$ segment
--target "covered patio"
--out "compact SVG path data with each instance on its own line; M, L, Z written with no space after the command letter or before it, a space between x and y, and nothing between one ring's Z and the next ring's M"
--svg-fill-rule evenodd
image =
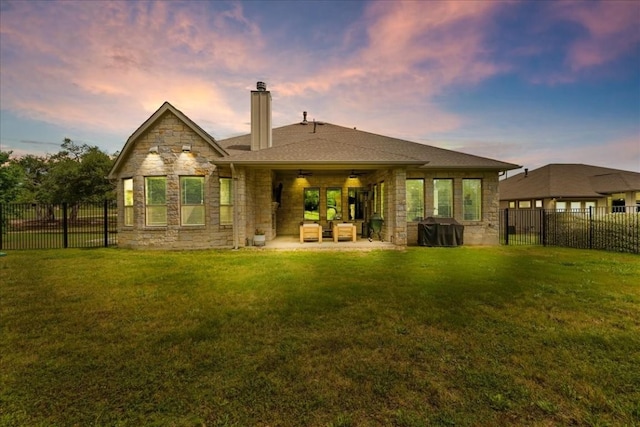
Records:
M286 235L288 236L279 236L267 242L265 246L247 246L246 249L253 250L311 250L318 251L323 250L342 251L355 250L359 251L378 250L404 250L405 247L396 245L390 242L375 240L369 241L369 239L358 237L355 242L351 241L343 241L335 242L331 239L323 240L321 244L315 241L310 242L308 241L300 243L298 236Z

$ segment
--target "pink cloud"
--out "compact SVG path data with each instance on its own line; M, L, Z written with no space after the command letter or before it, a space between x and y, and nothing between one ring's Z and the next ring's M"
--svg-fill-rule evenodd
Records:
M571 21L580 25L587 31L587 36L577 40L569 47L567 58L568 63L572 70L577 71L587 68L601 65L612 61L636 49L640 38L640 3L633 1L605 1L591 2L554 2L553 10L559 18Z
M204 2L190 2L188 10L169 2L49 2L45 3L15 2L9 12L3 13L2 30L3 50L15 57L3 63L2 96L3 107L35 119L67 126L80 126L112 132L131 132L166 99L192 115L193 119L210 118L213 105L216 110L216 121L230 130L239 130L243 117L230 107L225 90L237 89L228 84L229 76L245 67L257 58L262 44L259 29L243 17L241 6L234 4L230 10L215 15L213 23L208 20Z
M405 136L409 128L414 135L448 131L457 128L464 119L444 110L431 100L453 86L472 85L504 71L503 67L495 63L488 57L484 37L493 13L502 5L497 2L390 2L370 2L362 19L345 32L345 44L361 39L353 35L359 31L364 31L366 43L362 46L349 50L349 54L327 62L313 73L298 73L306 77L284 82L276 88L282 97L304 97L320 94L332 100L327 120L340 122L346 116L359 126L365 123L368 130Z

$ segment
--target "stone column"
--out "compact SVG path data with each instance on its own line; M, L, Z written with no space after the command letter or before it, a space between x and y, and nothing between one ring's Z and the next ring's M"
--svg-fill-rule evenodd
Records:
M406 169L392 169L391 176L392 188L389 189L389 196L394 199L389 201L390 205L396 208L391 210L390 215L391 224L388 224L392 234L393 243L400 246L407 246L407 228L406 205Z

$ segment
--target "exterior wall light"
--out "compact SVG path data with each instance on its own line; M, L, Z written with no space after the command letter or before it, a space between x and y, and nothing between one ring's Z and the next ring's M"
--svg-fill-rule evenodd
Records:
M157 145L153 146L152 145L149 149L149 153L154 154L159 154L159 146Z
M188 153L192 151L192 146L189 144L182 146L182 152Z

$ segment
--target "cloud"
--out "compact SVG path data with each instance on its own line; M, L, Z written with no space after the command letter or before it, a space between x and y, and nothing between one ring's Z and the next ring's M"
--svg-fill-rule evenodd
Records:
M258 54L261 44L259 29L244 18L240 4L214 4L222 10L210 13L205 2L182 4L170 2L15 2L2 16L2 54L3 58L2 107L37 120L114 132L130 132L166 100L188 111L196 121L211 115L212 105L216 108L217 121L232 129L242 120L229 105L226 91L233 87L228 81Z
M633 1L601 1L599 2L557 2L552 6L558 18L572 22L581 26L586 31L586 35L574 41L569 47L567 54L567 62L573 71L579 71L587 68L599 66L608 63L634 51L640 41L640 4Z
M326 120L338 122L348 116L356 124L367 123L367 129L403 137L410 131L414 136L454 129L461 124L462 118L444 109L435 102L436 97L452 89L472 85L503 72L503 68L489 59L483 37L492 14L500 4L496 2L440 2L369 2L362 18L345 31L345 43L354 43L351 49L346 49L347 54L335 57L309 73L314 67L308 64L298 64L306 71L295 73L305 78L295 78L278 85L277 90L282 97L323 97L327 100L326 110L330 115Z

